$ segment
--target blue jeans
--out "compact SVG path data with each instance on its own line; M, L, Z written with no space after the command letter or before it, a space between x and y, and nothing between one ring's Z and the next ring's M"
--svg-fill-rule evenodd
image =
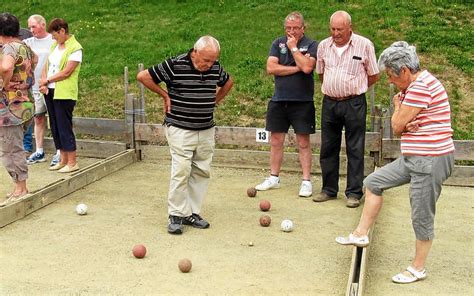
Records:
M23 146L25 151L27 152L31 152L33 151L32 136L34 122L33 124L32 122L24 134L23 141Z

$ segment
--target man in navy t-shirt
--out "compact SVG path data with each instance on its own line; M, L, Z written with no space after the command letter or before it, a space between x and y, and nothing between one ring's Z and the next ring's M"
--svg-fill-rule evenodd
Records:
M316 62L317 42L304 35L305 26L303 16L298 12L292 12L285 18L284 27L286 35L273 41L267 62L267 73L275 76L275 90L272 98L268 105L266 120L266 130L271 131L270 140L271 147L270 164L270 176L254 188L260 191L279 188L280 184L279 174L283 158L283 149L285 137L291 125L295 131L303 177L299 193L300 197L308 197L312 195L311 174L312 153L310 143L310 134L315 133L315 111L313 99L314 91L314 83L313 72Z

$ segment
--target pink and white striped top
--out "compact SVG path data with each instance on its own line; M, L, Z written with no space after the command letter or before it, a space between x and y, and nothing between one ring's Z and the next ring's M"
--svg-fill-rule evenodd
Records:
M339 56L337 52L336 45L333 41L332 37L329 37L320 42L317 52L316 74L324 74L324 77L321 89L323 94L333 97L344 97L362 94L366 92L368 88L368 77L379 73L374 47L370 40L354 33L352 33L347 49Z
M440 81L433 76L432 74L425 70L419 75L417 79L410 84L406 91L400 92L400 99L402 104L423 109L417 115L414 120L420 120L419 130L415 132L404 132L401 137L401 154L406 155L437 156L450 153L455 150L454 144L452 138L453 131L451 127L451 111L447 93Z

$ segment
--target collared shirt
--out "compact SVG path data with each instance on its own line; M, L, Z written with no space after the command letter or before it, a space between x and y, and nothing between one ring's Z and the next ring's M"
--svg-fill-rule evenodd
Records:
M171 112L167 113L165 120L166 123L179 128L191 130L204 130L213 127L215 124L213 116L215 106L216 94L217 88L225 85L229 79L229 75L224 70L217 60L208 71L201 72L194 68L191 58L192 48L188 53L180 55L176 57L170 58L161 63L149 68L148 71L155 83L158 84L162 82L166 83L167 89L171 102Z
M374 47L370 40L354 33L352 33L347 49L339 56L337 52L336 45L331 37L324 39L319 45L317 55L316 72L319 74L324 74L322 89L323 94L333 97L344 97L362 94L366 92L368 88L368 77L379 73Z
M419 120L419 129L415 132L404 132L401 136L401 151L403 155L438 156L453 152L455 148L453 143L452 136L453 131L451 127L451 112L447 94L441 82L425 69L410 85L405 91L400 92L401 104L422 109L416 116L414 120Z

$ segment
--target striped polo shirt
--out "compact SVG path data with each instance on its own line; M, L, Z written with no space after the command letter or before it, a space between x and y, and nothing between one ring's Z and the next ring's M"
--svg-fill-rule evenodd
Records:
M221 87L225 85L229 77L217 60L208 71L201 72L194 68L191 58L192 48L188 53L170 58L161 63L149 68L148 71L156 84L162 82L166 83L168 94L171 100L171 111L165 115L165 123L177 127L189 130L201 130L208 129L215 126L213 115L215 104L217 87Z
M370 40L354 33L353 32L346 48L339 57L339 55L332 37L327 38L320 42L317 53L316 73L320 74L324 74L324 77L321 89L323 94L332 97L344 97L363 94L368 90L368 76L372 76L379 73L374 47Z
M439 80L435 78L432 74L425 70L410 85L405 91L399 92L401 104L422 109L413 120L420 120L419 130L415 132L404 132L401 137L401 154L406 155L437 156L453 152L455 150L452 135L453 131L451 127L451 111L447 93Z

